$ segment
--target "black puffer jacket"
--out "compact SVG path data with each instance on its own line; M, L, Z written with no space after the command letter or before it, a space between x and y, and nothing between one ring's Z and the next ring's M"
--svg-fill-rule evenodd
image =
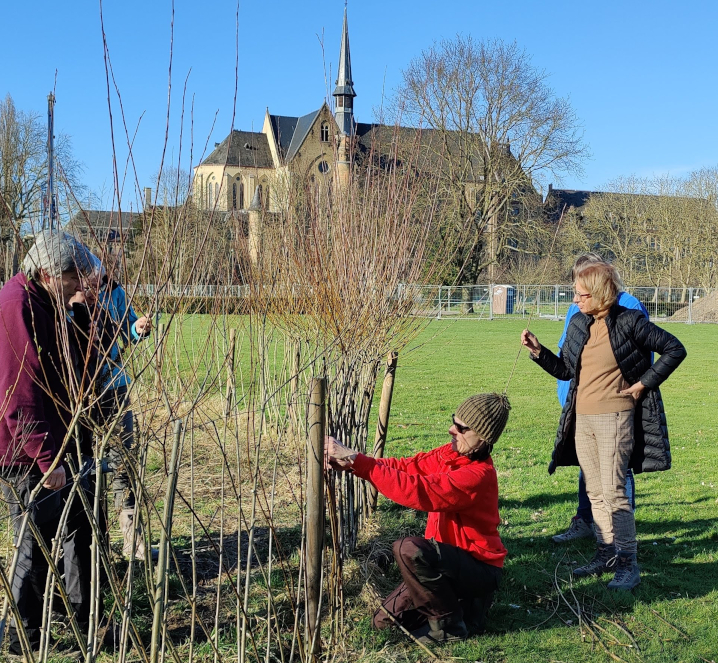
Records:
M646 387L637 405L634 423L634 446L630 466L636 473L667 470L672 466L666 418L659 387L686 357L686 350L677 338L647 320L641 311L625 308L616 304L609 311L606 321L611 347L624 379L630 386L641 381ZM575 410L580 356L588 339L593 317L578 313L572 317L559 358L544 346L535 361L556 379L571 380L569 391L561 416L549 470L552 474L557 466L578 465L575 447ZM662 356L651 366L651 351Z

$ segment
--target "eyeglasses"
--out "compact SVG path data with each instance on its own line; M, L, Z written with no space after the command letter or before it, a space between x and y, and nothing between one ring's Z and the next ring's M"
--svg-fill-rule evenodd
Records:
M456 428L458 433L463 434L468 431L471 430L471 427L459 424L456 420L455 418L455 414L452 414L452 421L455 428Z
M579 299L583 299L591 297L591 293L580 293L576 291L574 293L574 298L578 297Z

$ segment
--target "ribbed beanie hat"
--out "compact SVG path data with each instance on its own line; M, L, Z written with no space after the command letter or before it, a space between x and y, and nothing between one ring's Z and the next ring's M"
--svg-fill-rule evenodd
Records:
M471 396L462 403L456 411L455 417L462 421L482 439L492 446L498 440L508 420L510 405L506 395L495 393L484 393Z

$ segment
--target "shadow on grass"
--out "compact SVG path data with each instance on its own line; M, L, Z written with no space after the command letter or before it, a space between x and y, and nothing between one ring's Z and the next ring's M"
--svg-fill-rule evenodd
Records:
M221 551L221 573L236 573L239 564L243 569L247 564L249 544L249 533L245 530L226 533L221 538L218 530L195 538L194 549L194 562L196 577L200 583L216 580L220 571L220 553ZM301 524L293 527L275 529L276 536L273 541L273 556L277 559L287 559L298 550L301 543ZM179 570L185 579L191 581L193 573L193 550L192 543L187 537L178 537L173 542L173 548ZM258 568L268 557L271 532L267 527L255 527L253 538L253 553L251 557L251 568Z
M666 602L698 599L718 591L718 564L709 556L718 550L718 531L714 520L702 518L691 519L688 508L685 519L642 522L638 519L639 561L642 571L642 583L633 592L613 592L606 587L611 575L573 581L570 570L592 558L596 543L586 539L563 545L554 543L549 535L521 534L521 530L535 524L527 512L575 500L575 493L564 492L556 494L537 494L522 500L501 500L501 509L519 509L525 525L502 531L502 539L509 552L500 589L497 593L487 621L487 634L503 635L518 631L542 631L560 627L575 628L580 621L569 605L579 606L582 617L611 619L618 614L632 614ZM379 571L373 577L378 589L385 595L402 579L388 550L395 539L408 533L423 534L424 516L392 503L382 502L375 535L357 553ZM388 641L405 641L398 631L390 634L372 632L367 617L356 634L368 645L382 646Z
M551 493L544 493L534 494L521 499L506 498L499 495L499 508L500 514L503 510L512 509L529 509L533 511L568 502L577 503L577 494L575 490L571 492Z

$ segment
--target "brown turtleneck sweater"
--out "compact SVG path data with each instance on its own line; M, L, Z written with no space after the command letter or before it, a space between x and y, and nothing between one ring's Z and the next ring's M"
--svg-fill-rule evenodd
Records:
M588 415L627 411L635 408L635 402L632 396L619 393L630 386L623 377L612 350L605 318L595 318L590 328L589 338L580 357L576 406L576 413Z

